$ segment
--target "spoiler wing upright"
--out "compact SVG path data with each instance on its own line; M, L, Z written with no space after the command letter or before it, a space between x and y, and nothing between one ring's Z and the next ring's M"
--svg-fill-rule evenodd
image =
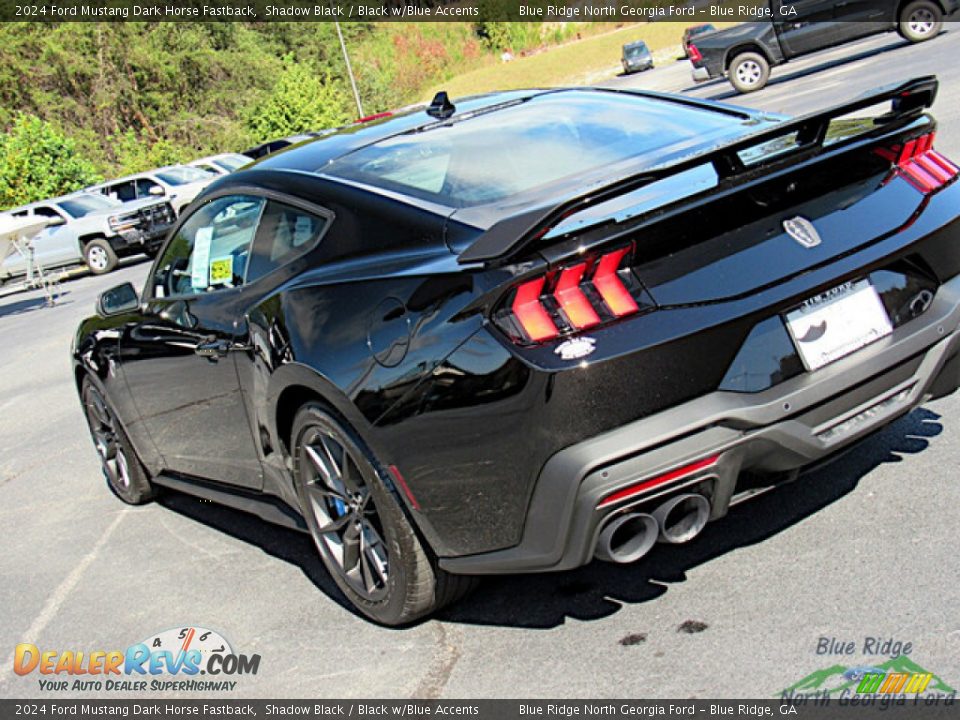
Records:
M891 111L874 119L879 127L915 117L932 105L937 95L938 81L935 76L923 76L898 84L893 84L873 90L850 102L798 117L769 128L745 135L735 140L688 156L674 162L650 167L633 174L622 176L587 191L529 209L496 222L457 257L460 264L488 263L495 260L512 256L543 236L553 227L572 214L675 174L708 163L712 164L720 179L730 178L745 171L746 167L738 154L744 150L796 132L797 150L823 146L831 120L887 101L891 102Z

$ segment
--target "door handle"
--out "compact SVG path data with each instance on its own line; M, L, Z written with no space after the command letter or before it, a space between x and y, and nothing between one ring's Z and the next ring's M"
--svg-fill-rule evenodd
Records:
M211 361L216 362L219 358L224 357L231 351L246 351L252 349L252 346L243 344L233 343L224 339L209 338L197 344L194 350L195 354L200 357L204 357Z

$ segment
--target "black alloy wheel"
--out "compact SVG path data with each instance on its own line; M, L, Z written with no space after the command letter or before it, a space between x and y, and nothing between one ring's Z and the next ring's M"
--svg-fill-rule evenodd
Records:
M302 487L309 511L315 520L317 534L340 577L357 593L367 601L376 602L386 595L390 568L389 555L384 537L385 533L370 488L357 460L337 438L313 425L301 438Z
M355 608L373 620L391 626L407 624L458 598L473 586L474 578L449 575L442 570L406 515L392 482L355 430L339 420L321 403L311 402L300 409L294 419L292 435L295 482L302 513L321 557L335 583Z
M94 444L101 462L103 472L111 490L124 502L135 505L146 503L154 498L156 493L149 480L145 469L140 462L127 437L100 391L89 378L84 378L81 391L85 414Z

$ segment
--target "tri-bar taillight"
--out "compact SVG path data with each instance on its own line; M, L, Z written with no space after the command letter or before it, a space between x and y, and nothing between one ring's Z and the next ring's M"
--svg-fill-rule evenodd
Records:
M955 164L933 149L935 133L931 132L910 140L901 145L895 145L888 149L879 149L877 153L896 164L896 172L922 193L928 194L938 189L955 178L960 172Z
M640 308L638 301L642 288L629 267L633 246L625 246L596 256L583 257L572 263L525 281L512 290L495 318L499 326L519 343L541 343L579 331L596 327L639 312Z

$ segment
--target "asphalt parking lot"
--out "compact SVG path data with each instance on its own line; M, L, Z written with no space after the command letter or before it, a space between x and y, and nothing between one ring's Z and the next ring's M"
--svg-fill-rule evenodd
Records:
M960 587L956 565L960 451L960 396L930 403L859 445L855 451L793 484L737 507L688 545L660 548L647 562L625 567L598 564L558 575L488 578L476 592L436 618L404 630L384 630L352 614L325 574L307 536L264 524L256 518L174 494L151 506L126 508L107 491L76 399L68 355L72 331L103 289L126 280L142 283L149 265L139 262L105 277L83 277L63 284L59 305L48 309L37 292L0 297L0 520L4 529L0 566L0 697L40 697L37 679L12 673L13 647L23 641L58 650L119 650L167 628L193 625L216 629L240 652L262 656L258 675L239 678L233 697L635 697L771 697L810 674L836 664L876 664L885 657L861 652L865 638L910 642L912 661L954 687L960 687ZM753 95L736 99L725 82L692 87L686 62L610 82L677 91L793 114L844 100L881 83L937 72L943 83L935 111L941 122L938 148L960 159L960 34L959 28L921 46L907 46L891 35L776 68L772 85ZM856 642L856 654L846 657L816 654L820 637Z

